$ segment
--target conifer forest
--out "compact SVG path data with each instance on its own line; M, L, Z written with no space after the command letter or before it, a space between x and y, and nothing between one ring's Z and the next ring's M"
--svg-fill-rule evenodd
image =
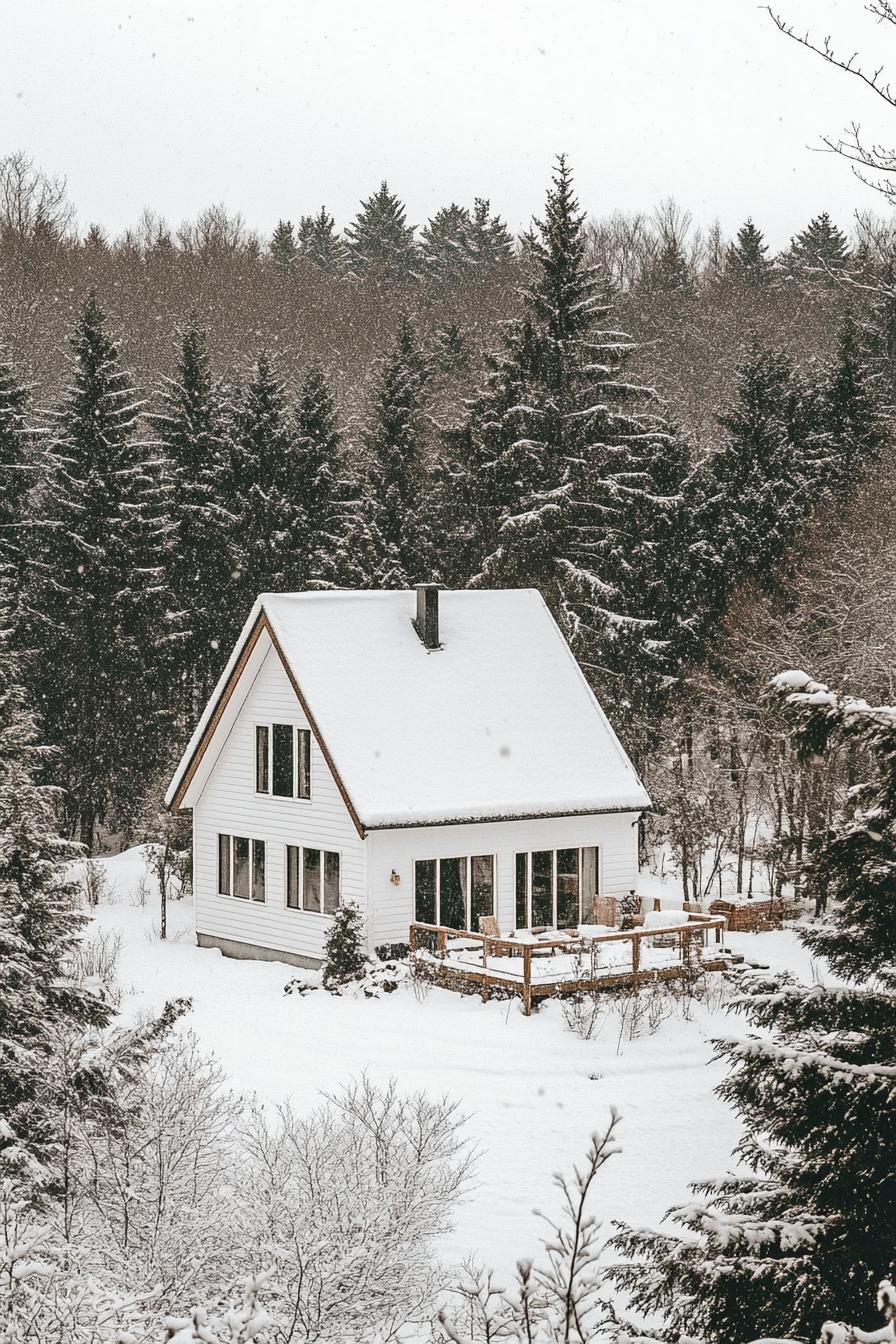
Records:
M317 199L313 161L280 175L279 221L263 229L252 205L212 204L180 222L147 207L123 230L85 217L68 181L0 132L0 1332L1 1344L425 1344L662 1344L836 1344L896 1340L896 846L896 97L896 6L847 4L843 40L757 9L779 55L887 115L890 140L818 122L819 144L855 182L853 210L818 199L784 241L757 209L732 227L668 194L642 209L616 203L558 140L523 223L501 202L501 177L419 219L398 176L347 164L355 213ZM449 591L537 589L652 801L630 830L640 876L614 937L670 910L677 919L767 905L774 927L731 934L722 972L692 974L681 934L682 979L598 994L589 980L523 1018L512 995L450 992L402 943L373 948L357 904L303 906L327 924L323 964L232 961L193 941L191 813L165 807L168 786L260 594L410 589L425 584ZM582 1123L535 1160L507 1099L491 1132L474 1118L515 1069L532 1079L524 1129L538 1126L544 1089ZM214 1020L211 1005L244 999L246 1017L263 1013L281 1069ZM627 1133L649 1125L657 1186L625 1203ZM441 1073L416 1060L414 1021L450 1054L453 1030L472 1054ZM673 1140L663 1115L699 1063L699 1109ZM484 1218L489 1244L456 1248L465 1204ZM650 1080L645 1093L613 1093L617 1055ZM483 966L501 927L475 926ZM536 1169L544 1233L527 1223ZM876 22L871 41L850 29L852 10ZM226 979L248 964L274 980ZM290 1089L307 1068L316 1100Z

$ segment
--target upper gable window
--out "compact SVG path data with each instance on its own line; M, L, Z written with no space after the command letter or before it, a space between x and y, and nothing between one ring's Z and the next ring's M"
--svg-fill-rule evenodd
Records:
M311 799L311 735L308 729L296 728L291 724L256 725L256 758L255 767L256 791L278 797Z

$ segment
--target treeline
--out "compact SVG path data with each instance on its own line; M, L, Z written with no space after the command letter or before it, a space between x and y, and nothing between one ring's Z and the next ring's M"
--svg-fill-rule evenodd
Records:
M731 404L700 451L634 370L639 344L615 328L612 287L592 259L592 235L562 158L547 195L543 218L524 240L514 318L497 333L467 399L458 399L456 378L471 369L470 339L458 322L428 334L402 314L385 357L376 364L363 420L345 424L324 366L312 362L293 396L264 350L243 379L215 365L201 323L191 322L181 331L175 369L143 401L96 297L88 297L74 325L70 384L51 411L40 413L20 375L8 364L0 377L0 542L26 675L46 738L60 748L53 775L63 787L68 828L91 847L100 822L130 834L211 686L258 591L315 587L403 587L424 579L452 585L536 586L544 593L595 688L642 768L651 766L662 723L705 660L733 597L749 580L768 587L806 519L849 498L885 447L882 411L893 385L888 306L840 323L832 359L798 370L788 355L753 340L741 360Z
M528 262L527 234L515 239L488 201L445 206L420 228L414 228L399 197L385 186L363 202L345 231L338 231L327 208L281 221L271 238L262 238L239 216L215 205L176 229L149 210L117 239L94 225L79 234L63 184L49 179L19 153L0 160L0 336L14 353L23 377L51 401L60 396L67 379L64 348L79 305L89 288L98 292L114 326L126 333L129 362L141 386L151 386L170 371L170 332L195 318L204 327L214 364L227 374L243 372L263 342L277 359L279 374L293 387L314 359L328 368L343 417L350 425L367 414L377 360L385 356L394 335L396 311L407 314L427 341L458 324L471 351L467 369L456 372L445 413L473 390L501 322L519 315ZM702 230L675 202L664 202L651 215L597 214L585 223L588 262L599 265L614 297L619 323L641 343L634 360L638 376L669 398L689 432L712 434L710 409L729 399L745 344L754 331L786 349L798 361L830 357L834 332L848 296L836 279L879 275L892 251L892 228L870 216L860 219L849 241L824 213L809 223L777 257L751 222L729 241L717 225Z

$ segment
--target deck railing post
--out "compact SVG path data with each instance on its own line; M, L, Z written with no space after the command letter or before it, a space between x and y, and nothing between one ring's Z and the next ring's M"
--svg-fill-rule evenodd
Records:
M447 934L445 928L439 928L437 936L437 940L438 952L440 959L444 959L447 949Z
M531 986L531 966L532 950L531 945L526 944L523 948L523 1011L526 1016L531 1014L532 999Z
M640 937L636 932L631 935L632 949L632 972L633 976L637 976L639 972L640 962Z

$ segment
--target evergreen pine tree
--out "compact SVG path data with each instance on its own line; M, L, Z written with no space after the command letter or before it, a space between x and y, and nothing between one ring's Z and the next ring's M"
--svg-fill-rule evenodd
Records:
M15 377L12 367L0 357L0 569L6 569L8 583L12 585L14 606L17 610L24 583L28 549L27 501L35 476L33 435L27 424L29 401L28 389Z
M476 197L467 232L467 246L470 257L474 264L484 267L494 266L512 259L515 241L500 216L491 214L490 200Z
M469 369L471 361L470 343L464 331L457 321L450 321L435 331L433 359L440 373L453 374L465 372Z
M370 961L366 951L363 914L356 904L349 902L339 907L331 920L325 941L322 981L324 988L336 992L347 983L361 978L369 967Z
M77 852L57 835L53 791L37 782L47 766L48 752L38 744L35 724L27 706L9 636L11 595L7 575L0 569L0 956L4 968L0 990L0 1139L0 1171L39 1189L52 1182L49 1172L58 1136L58 1120L47 1065L60 1031L104 1025L110 1016L107 1004L74 982L66 968L85 921L78 909L74 890L65 877L65 866Z
M259 593L267 591L293 591L301 587L307 564L306 534L307 520L303 505L296 493L294 479L297 466L295 430L288 416L284 385L276 375L269 358L264 353L258 358L243 399L235 441L232 486L235 500L239 500L238 544L234 556L235 583L243 620Z
M358 545L349 485L343 474L342 443L335 402L323 369L313 364L305 378L296 408L296 442L292 480L294 499L301 505L306 521L306 543L302 587L360 586L347 582L357 567L363 570L363 562L346 548Z
M469 211L455 203L440 209L422 230L420 250L423 263L427 272L435 278L444 281L456 279L471 264L470 241L471 221Z
M890 255L885 260L868 314L861 328L861 342L868 369L870 385L882 411L891 415L896 409L896 255Z
M384 549L382 567L376 587L404 587L425 577L427 546L421 523L421 486L427 470L427 434L424 419L426 372L424 359L413 327L407 319L402 319L393 351L383 365L374 400L374 410L364 440L369 465L367 495L369 502L368 520Z
M837 979L809 987L771 976L755 982L736 1005L759 1031L742 1040L716 1042L732 1069L719 1092L738 1112L746 1132L738 1154L752 1174L700 1183L696 1200L671 1215L686 1237L624 1229L615 1245L634 1261L616 1273L638 1309L663 1313L670 1328L718 1344L744 1337L744 1320L758 1337L815 1340L824 1321L861 1319L864 1304L891 1267L896 1235L896 1152L891 1131L896 1092L893 1066L896 1035L896 711L838 695L792 671L775 679L796 723L797 744L808 758L842 745L865 764L863 782L849 790L846 811L810 864L811 879L826 886L834 912L818 926L798 930L801 942Z
M749 286L760 286L768 283L771 273L771 264L767 256L768 248L762 233L754 224L750 217L738 231L735 241L729 246L726 257L725 271L728 277Z
M180 705L188 718L194 718L210 694L239 625L239 613L234 613L228 590L235 521L229 496L229 442L219 397L214 385L204 332L194 322L188 325L181 335L179 366L175 377L163 380L159 412L149 417L165 456L170 483L170 532L166 549L166 578L170 609L180 615L180 637L175 648L175 688L181 688Z
M288 221L280 220L273 233L269 247L271 258L277 266L284 270L289 270L298 254L298 248L292 223Z
M620 333L601 329L608 312L600 279L586 261L585 219L574 196L570 168L561 157L548 195L544 222L537 222L528 243L533 279L524 296L526 314L507 334L504 350L490 362L485 388L470 404L464 444L470 478L468 525L483 558L476 582L488 586L538 585L565 628L580 660L611 707L625 713L632 708L632 686L654 676L655 688L666 682L669 647L647 595L654 582L644 578L656 555L643 538L668 496L657 496L651 474L670 447L670 431L653 415L652 394L623 373L633 343Z
M141 407L130 375L122 368L118 342L107 333L104 315L92 294L85 303L71 342L75 354L73 382L53 417L49 448L50 466L40 525L46 538L43 561L36 566L29 601L33 655L31 673L45 736L60 746L53 774L65 789L66 811L90 850L97 826L113 809L118 822L125 821L139 803L147 779L153 775L170 729L171 695L164 669L177 630L166 608L161 566L167 537L165 484L154 449L137 438Z
M850 490L880 456L884 441L883 423L872 389L866 355L861 346L860 333L852 317L848 315L842 324L836 359L821 391L820 412L820 431L828 447L829 481L834 489Z
M826 211L812 220L807 227L792 239L789 257L791 269L799 278L828 281L845 271L849 266L851 255L846 235L834 224Z
M819 458L815 418L801 388L797 385L789 358L781 353L763 350L755 341L738 374L737 393L733 407L719 418L724 438L702 465L694 483L695 526L703 548L702 621L707 631L725 606L732 589L747 576L768 577L822 489L828 469Z
M318 214L301 217L298 232L298 247L300 256L328 275L342 275L348 266L349 256L346 244L336 230L333 216L322 206Z
M417 267L417 247L414 236L414 228L406 223L406 208L384 181L379 190L361 204L361 209L353 222L346 230L351 263L354 269L360 273L388 279L405 279L415 275Z

